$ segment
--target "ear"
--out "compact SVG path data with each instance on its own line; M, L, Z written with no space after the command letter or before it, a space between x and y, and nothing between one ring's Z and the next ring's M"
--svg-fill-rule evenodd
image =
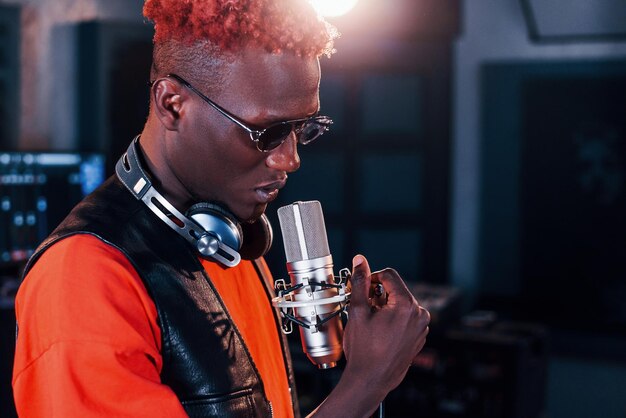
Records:
M166 129L172 131L177 131L180 120L183 113L183 104L187 96L183 91L183 87L179 84L167 78L163 78L158 80L152 85L151 90L154 111L156 115Z

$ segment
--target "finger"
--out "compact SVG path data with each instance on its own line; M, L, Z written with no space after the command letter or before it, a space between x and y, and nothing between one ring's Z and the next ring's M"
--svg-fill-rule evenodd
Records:
M420 311L420 315L423 315L423 319L428 327L431 321L431 315L429 311L425 308L423 306L419 306Z
M420 357L421 352L425 345L427 341L427 337L430 331L430 329L427 325L425 328L420 334L418 338L418 343L416 347L415 346L416 353L414 358L412 362L413 366L419 364L420 360L423 360Z
M432 356L424 355L422 351L426 343L425 339L420 340L416 349L416 354L412 360L410 365L416 366L420 366L424 367L428 365L430 369L434 368L436 359Z
M370 301L371 306L382 306L386 304L388 295L381 282L375 282L374 278L372 278L369 295Z
M386 268L386 269L372 273L371 276L371 280L377 283L381 283L385 291L386 303L392 304L399 300L413 301L413 296L400 276L394 269Z
M371 273L369 265L365 257L361 255L358 255L353 258L353 269L351 279L351 292L350 304L353 306L363 306L368 305L368 299L371 281Z

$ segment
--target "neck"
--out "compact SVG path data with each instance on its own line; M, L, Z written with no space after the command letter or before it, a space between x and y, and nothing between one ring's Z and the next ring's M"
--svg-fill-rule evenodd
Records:
M183 213L194 203L191 195L184 185L178 181L176 175L171 169L164 152L165 147L165 143L168 139L168 132L149 118L141 134L139 141L139 147L143 157L144 169L149 173L154 184L158 191L177 209Z

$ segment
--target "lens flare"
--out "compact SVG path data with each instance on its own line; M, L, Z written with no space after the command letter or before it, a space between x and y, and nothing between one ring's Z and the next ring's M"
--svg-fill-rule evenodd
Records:
M310 0L313 6L322 16L329 17L336 17L345 14L351 10L356 4L358 0Z

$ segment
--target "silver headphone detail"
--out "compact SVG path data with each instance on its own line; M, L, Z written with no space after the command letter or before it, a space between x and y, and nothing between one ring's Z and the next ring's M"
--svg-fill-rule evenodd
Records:
M134 196L143 203L167 225L192 245L202 257L214 260L228 267L234 267L238 265L242 258L240 254L244 240L244 232L236 217L222 207L212 203L203 202L195 204L188 210L186 215L181 213L154 188L149 177L142 167L139 159L138 150L139 135L131 143L127 151L118 161L115 168L117 177ZM249 237L245 239L253 241L260 240L264 241L244 248L244 253L251 259L263 256L267 250L271 246L272 234L271 226L266 216L262 215L255 223L260 223L259 227L253 229L256 236Z

